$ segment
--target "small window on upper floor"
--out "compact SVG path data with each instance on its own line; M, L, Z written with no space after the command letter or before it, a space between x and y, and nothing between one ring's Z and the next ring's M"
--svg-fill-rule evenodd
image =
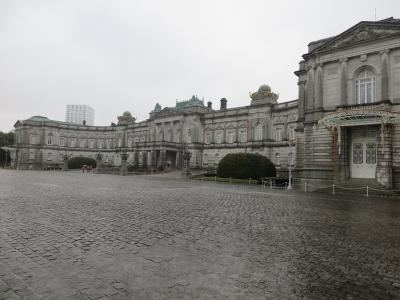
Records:
M239 134L240 134L240 142L244 143L247 142L247 130L241 130Z
M255 140L257 141L261 141L263 138L263 128L261 124L260 124L256 126L255 131Z
M282 128L276 128L276 138L275 136L276 141L282 141Z
M227 136L227 143L234 143L234 132L232 131L228 131Z
M216 136L216 143L218 144L222 143L222 132L217 132L215 138Z
M288 130L289 134L289 140L293 141L294 139L295 141L296 136L295 129L294 127L290 127Z
M207 132L206 135L206 142L205 140L206 144L211 144L211 133Z
M370 69L364 69L360 72L359 72L356 78L355 85L356 103L359 104L365 104L375 102L375 85L376 80L375 75Z
M52 145L53 143L53 134L51 133L50 132L47 136L47 143L48 145Z

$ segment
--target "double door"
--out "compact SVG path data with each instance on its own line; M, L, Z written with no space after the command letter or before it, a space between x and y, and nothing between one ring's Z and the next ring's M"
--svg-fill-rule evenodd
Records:
M375 178L376 169L377 161L377 145L376 138L358 138L352 140L351 159L351 177L356 178Z

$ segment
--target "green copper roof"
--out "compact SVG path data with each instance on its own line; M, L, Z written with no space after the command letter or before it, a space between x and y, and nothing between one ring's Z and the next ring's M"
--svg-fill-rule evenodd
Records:
M47 117L41 116L33 116L27 120L38 122L43 122L50 121Z
M180 102L178 101L177 100L175 109L182 109L187 107L198 106L204 107L204 99L200 100L197 96L193 95L189 100L181 101Z
M29 121L38 122L40 123L53 122L61 124L71 124L69 123L63 122L61 121L51 120L46 117L42 116L33 116L30 118L26 120Z

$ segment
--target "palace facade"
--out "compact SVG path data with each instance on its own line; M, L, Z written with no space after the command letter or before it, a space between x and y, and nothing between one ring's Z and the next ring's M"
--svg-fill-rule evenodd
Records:
M50 120L45 117L35 116L26 120L15 123L16 147L12 155L14 167L18 169L33 169L62 168L65 160L77 156L97 158L100 152L104 169L121 167L126 157L126 163L133 168L165 169L182 168L182 154L186 149L191 152L190 166L194 168L215 169L218 163L227 153L238 152L258 153L272 158L278 166L287 165L289 153L288 138L294 140L297 121L297 101L278 104L276 94L272 93L269 86L264 85L251 95L251 101L247 107L228 108L226 99L221 99L219 109L213 109L211 101L205 106L203 101L194 96L187 101L177 102L175 107L162 108L158 103L147 120L137 123L128 111L118 118L118 123L111 126L85 126ZM295 151L293 151L292 160L294 161Z
M20 169L39 169L63 166L66 159L76 156L84 156L101 159L104 167L117 168L126 163L134 167L155 169L182 168L182 154L187 148L191 153L190 167L214 170L220 160L228 153L237 152L259 153L268 157L283 171L291 163L295 168L295 183L300 186L306 181L316 186L362 179L369 180L387 188L400 188L400 19L389 18L380 21L368 22L364 21L335 36L310 43L296 74L298 78L298 100L277 103L278 96L266 85L261 86L257 92L251 94L248 106L228 108L227 100L222 97L218 110L194 96L187 101L177 102L175 107L162 108L158 103L147 120L138 122L128 113L124 113L119 119L118 123L111 126L84 126L50 120L44 117L37 116L15 123L16 146L12 149L13 167Z

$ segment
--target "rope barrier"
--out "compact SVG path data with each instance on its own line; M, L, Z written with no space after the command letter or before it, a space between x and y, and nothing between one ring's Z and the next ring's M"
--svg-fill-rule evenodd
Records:
M335 193L337 189L344 190L354 190L352 191L359 190L366 190L366 194L363 194L368 197L369 197L371 189L373 191L379 192L392 193L400 193L400 190L385 190L381 189L373 188L367 185L366 186L354 187L345 187L334 184L333 184L329 186L319 186L310 184L306 182L304 184L304 191L307 192L307 187L312 187L318 190L328 189L332 189L332 194L336 194Z

